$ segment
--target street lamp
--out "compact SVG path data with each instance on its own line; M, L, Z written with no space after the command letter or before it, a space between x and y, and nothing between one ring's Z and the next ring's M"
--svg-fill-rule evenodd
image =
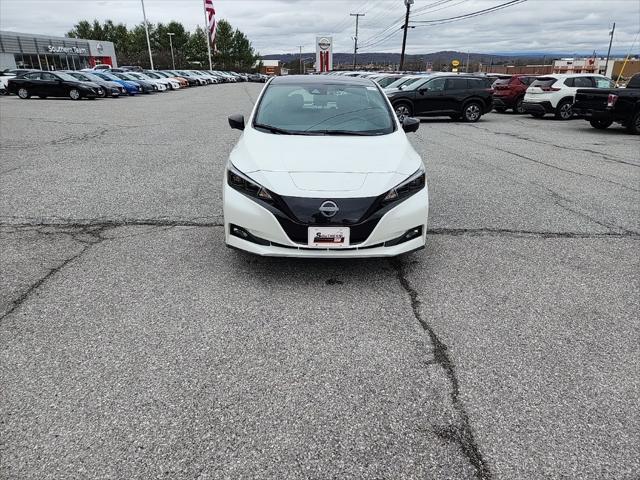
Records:
M169 36L171 53L172 63L172 69L175 70L175 64L173 48L172 43L172 36L176 35L174 34L176 33L170 33L170 32L166 34Z

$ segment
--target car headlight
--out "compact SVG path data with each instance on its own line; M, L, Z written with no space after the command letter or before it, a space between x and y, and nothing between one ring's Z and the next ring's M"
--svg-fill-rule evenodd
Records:
M229 186L240 192L252 197L268 202L272 202L273 198L269 191L242 173L231 164L229 164L227 171L227 182Z
M404 200L406 198L423 189L426 183L426 176L424 166L422 166L408 178L398 185L387 192L382 200L383 204Z

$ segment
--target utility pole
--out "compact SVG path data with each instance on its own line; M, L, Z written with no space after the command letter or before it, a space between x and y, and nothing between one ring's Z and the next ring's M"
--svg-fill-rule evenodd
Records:
M141 0L145 30L149 56L150 62L150 66L151 70L154 70L154 66L153 62L151 49L149 36L148 23L146 18L146 14L144 4L144 0Z
M299 48L299 74L301 74L303 73L302 62L302 45L300 45Z
M409 18L410 14L410 7L414 2L414 0L404 0L406 8L406 13L405 20L403 28L404 30L403 35L403 39L401 55L399 70L402 71L404 66L404 63L407 35Z
M176 35L174 34L176 33L170 33L170 32L166 34L169 36L170 44L170 46L172 62L172 69L175 70L175 64L174 53L172 43L172 36Z
M607 55L605 65L605 70L604 74L606 75L611 50L613 37L615 30L615 23L614 21L612 29L610 32L610 41Z
M356 68L357 49L358 35L358 25L359 17L361 16L365 16L365 14L363 13L350 13L350 16L355 16L356 18L355 29L354 46L353 67L354 71Z

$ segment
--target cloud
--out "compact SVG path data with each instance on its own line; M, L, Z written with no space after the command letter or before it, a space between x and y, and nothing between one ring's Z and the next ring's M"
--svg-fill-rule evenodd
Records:
M455 50L479 52L532 51L565 52L602 52L608 46L610 25L615 21L614 52L628 52L640 27L640 0L529 0L524 3L482 16L440 25L417 26L408 31L407 53L424 53L442 50ZM335 51L348 52L353 49L354 19L349 13L366 13L360 20L359 41L363 51L399 52L402 34L400 28L405 10L403 0L213 0L219 18L225 18L248 35L256 49L262 53L295 53L301 44L306 52L314 50L315 34L329 34L334 36ZM142 13L139 0L0 0L0 29L32 33L62 35L81 19L111 20L132 25L142 22ZM148 19L152 23L174 20L182 22L191 30L204 23L202 0L144 0ZM412 20L436 20L465 14L504 3L506 0L414 0ZM637 41L633 53L640 52Z

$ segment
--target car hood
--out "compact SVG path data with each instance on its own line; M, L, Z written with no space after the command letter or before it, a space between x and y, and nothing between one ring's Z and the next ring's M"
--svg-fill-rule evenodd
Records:
M268 189L282 195L319 197L328 196L375 196L388 191L420 168L422 161L401 130L388 135L374 136L320 136L280 135L260 132L248 127L230 155L230 162L237 168Z
M79 81L73 82L69 81L69 83L75 83L81 86L96 88L100 88L100 84L99 86L97 83L90 81Z

